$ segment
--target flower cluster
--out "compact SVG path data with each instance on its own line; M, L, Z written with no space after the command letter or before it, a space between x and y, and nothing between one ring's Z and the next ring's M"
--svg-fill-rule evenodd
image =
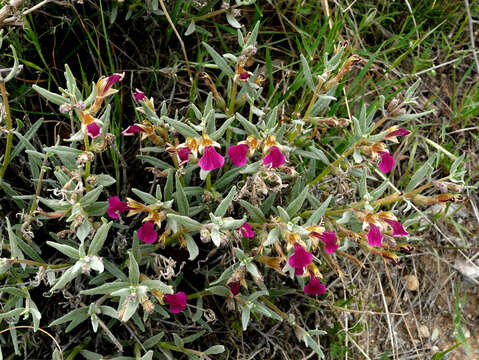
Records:
M382 211L375 214L368 213L368 214L359 213L358 216L363 219L363 229L370 228L366 236L366 237L370 246L382 247L384 237L380 230L387 231L385 230L392 229L392 237L410 236L403 226L391 212L386 211Z
M393 168L395 164L395 160L393 156L389 154L389 152L386 146L383 142L376 142L362 147L363 152L370 154L374 161L378 156L380 159L378 167L382 172L386 174L390 172ZM410 135L410 131L406 129L394 127L392 127L387 130L387 133L384 138L385 140L389 140L394 142L398 142L397 137Z
M281 145L276 140L274 135L269 136L263 142L250 135L246 140L240 142L236 145L230 146L228 150L228 155L235 166L240 167L246 165L248 157L252 157L259 146L263 143L263 164L272 168L277 168L285 163L285 157L280 149Z

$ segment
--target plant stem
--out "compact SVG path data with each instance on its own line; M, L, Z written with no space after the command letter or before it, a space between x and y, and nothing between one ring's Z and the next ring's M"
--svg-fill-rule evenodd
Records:
M232 116L234 112L234 108L236 100L237 92L237 82L233 80L233 84L230 101L227 112L227 115L228 117Z
M11 116L6 88L4 82L0 82L0 89L4 107L6 115L6 123L8 132L7 137L6 147L2 166L0 170L0 180L2 180L9 162L13 138L13 134L12 129L13 129Z
M91 162L89 161L87 161L85 167L84 177L85 181L86 192L90 191L91 189L90 185L89 185L87 180L90 175L91 167ZM90 147L88 135L85 134L84 137L85 150L86 152L90 152Z

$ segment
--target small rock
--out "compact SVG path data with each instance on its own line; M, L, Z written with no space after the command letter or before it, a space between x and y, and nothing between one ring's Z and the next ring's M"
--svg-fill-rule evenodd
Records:
M431 339L432 342L434 342L439 338L440 332L438 328L434 328L432 332Z
M427 326L423 325L421 325L418 330L419 336L422 338L429 338L430 336L430 332Z
M419 282L416 276L414 275L407 275L403 277L403 280L407 289L408 289L411 291L417 291L419 287Z

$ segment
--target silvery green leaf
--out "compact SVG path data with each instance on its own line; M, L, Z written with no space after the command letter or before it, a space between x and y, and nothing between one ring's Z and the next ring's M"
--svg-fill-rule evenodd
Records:
M78 249L76 249L70 246L50 241L46 241L47 245L53 247L67 256L73 259L79 259L79 253Z
M178 208L178 210L181 215L188 216L189 214L189 205L187 197L177 172L176 172L175 177L175 183L176 189L175 198Z
M149 338L143 342L143 346L147 349L148 349L158 344L164 336L165 334L163 331Z
M144 355L139 359L141 360L152 360L153 358L154 352L151 350L149 351Z
M414 84L406 90L405 94L404 95L404 101L407 103L409 103L414 100L413 96L416 90L420 84L421 82L421 78L418 78Z
M97 201L99 196L101 195L103 188L101 185L90 191L88 193L81 198L80 203L82 207L85 207Z
M280 206L277 206L278 212L281 219L284 223L286 223L290 221L291 219L287 211Z
M86 314L88 317L88 307L82 307L71 311L65 315L55 320L48 325L50 327L63 324L63 323L75 320L77 318L81 317Z
M225 347L222 345L216 345L212 346L205 351L203 352L207 355L211 355L218 354L225 352Z
M415 114L404 114L394 117L390 119L399 122L403 121L405 122L413 120L424 116L433 112L435 110L430 110Z
M173 291L172 287L159 280L146 280L141 282L141 285L145 286L151 289L155 289L158 290L163 293L169 294L173 294L174 291Z
M21 307L23 308L18 308L11 310L7 312L4 312L0 313L0 320L3 319L20 315L21 314L25 311L25 308Z
M175 333L173 333L173 339L176 346L176 347L180 348L184 348L184 343L182 339Z
M214 132L215 133L210 134L210 138L215 141L216 141L222 138L223 135L226 131L231 125L235 118L234 116L229 118L228 118L219 129Z
M205 290L213 294L218 295L223 297L227 297L229 295L230 291L228 288L222 285L215 285L217 286L212 286L206 289Z
M65 140L67 141L70 142L79 142L83 141L85 135L82 130L80 130L78 131L69 138Z
M219 247L221 244L221 235L219 231L216 227L214 227L211 232L211 238L216 247Z
M53 292L61 288L63 288L66 284L70 282L78 276L81 270L82 265L81 261L77 261L75 264L66 270L50 291L51 292Z
M278 111L279 105L277 105L266 115L264 120L266 124L266 128L269 129L273 129L278 123ZM259 137L260 140L263 137Z
M242 27L242 26L236 19L232 14L233 13L229 12L230 11L226 12L226 17L229 24L234 28L238 29Z
M157 203L157 199L153 196L151 194L147 193L135 188L132 188L132 192L138 196L143 202L149 205L152 205Z
M40 87L35 84L31 87L36 91L40 94L40 95L44 97L49 101L57 105L62 105L69 102L69 100L65 98L61 95L54 93Z
M8 75L1 81L5 83L8 82L16 76L19 68L19 62L17 54L15 49L12 44L10 47L12 51L12 55L14 59L14 64L11 70L8 74Z
M236 194L237 191L236 186L233 186L226 197L223 199L216 209L214 215L218 217L222 217L225 215L228 208L231 204L233 200L233 198Z
M453 162L450 169L450 180L455 183L464 183L464 177L466 173L465 166L464 162L466 154L464 153Z
M279 239L280 233L280 229L279 227L275 227L268 233L266 241L263 244L264 248L265 247L272 245L278 241Z
M204 41L203 44L207 51L213 59L215 63L219 68L222 71L227 75L229 76L233 76L234 72L231 68L226 62L221 55L216 52L216 50L206 43Z
M91 322L94 333L96 333L98 329L98 326L99 324L97 315L94 313L90 315L91 321Z
M10 221L8 217L6 217L7 227L7 231L9 239L11 258L16 259L24 259L24 256L21 250L18 245L19 239L16 235L11 227ZM21 265L24 271L25 270L26 264L21 264Z
M240 29L237 30L238 43L241 48L243 48L245 43L244 42L244 38L242 33Z
M135 258L131 252L128 252L129 256L129 279L131 284L138 284L140 275L139 268L138 264Z
M363 200L367 194L368 196L367 183L367 174L366 169L363 168L360 182L360 189L359 187L360 196Z
M332 198L331 194L321 205L310 217L306 222L304 226L308 226L314 224L318 224L322 217L326 211L329 204Z
M373 201L379 199L387 189L389 184L389 183L386 179L382 184L375 188L370 194Z
M169 169L168 172L166 183L164 188L164 192L163 196L165 201L169 201L172 200L173 196L172 197L173 191L173 179L174 171L173 169Z
M84 222L77 228L76 233L75 233L80 241L81 245L82 244L89 234L91 229L91 225L89 221L88 220L84 220Z
M182 226L190 230L197 231L201 230L202 224L197 221L186 216L179 215L169 213L171 214L167 214L167 218L171 220L175 221Z
M265 216L259 207L255 206L244 200L240 199L239 201L240 205L246 209L251 219L255 222L262 224L266 222Z
M315 159L319 160L326 164L329 164L329 161L327 157L322 150L317 148L314 146L311 147L311 152L315 155Z
M305 200L309 190L309 186L307 185L306 185L299 195L290 203L286 210L289 216L292 217L296 215L301 208Z
M360 163L363 161L362 155L360 154L360 150L356 148L353 153L353 158L355 162L355 163L359 164Z
M95 288L83 290L79 292L84 295L97 295L110 294L115 291L125 287L129 288L130 287L130 283L125 281L116 281L118 282L114 282L106 283L102 285Z
M109 186L115 183L116 181L112 176L105 174L97 174L96 177L97 184L104 186L104 187Z
M222 229L230 230L239 228L240 227L245 223L247 219L244 215L242 219L229 219L227 218L223 219L222 223L221 228Z
M252 275L255 280L259 279L261 278L261 274L260 274L258 269L256 265L253 263L251 262L246 265L246 267L247 271Z
M200 169L200 179L204 181L207 177L210 171L208 170L206 170Z
M100 250L101 250L106 239L113 222L111 221L107 223L103 223L100 228L96 231L95 235L92 240L89 247L88 251L88 255L97 255Z
M431 175L434 169L432 165L436 159L436 155L434 153L428 160L428 161L421 166L413 175L410 180L410 181L405 190L405 192L409 192L413 190L423 181Z
M243 331L246 331L247 329L250 318L250 308L248 305L244 305L243 308L241 316L242 326Z
M97 92L97 88L95 83L93 81L91 87L92 88L90 94L84 102L85 106L85 108L89 108L93 103L96 98Z
M110 121L111 107L111 106L112 105L108 104L105 110L99 119L101 123L103 123L102 127L102 131L105 133L109 132Z
M128 321L135 313L139 305L139 297L137 296L132 299L128 298L126 298L127 304L126 309L122 315L124 315L118 319L124 323Z
M260 160L259 161L252 163L240 168L240 174L253 174L257 173L259 169L263 162L264 161Z
M195 32L196 26L195 27L195 22L193 21L191 21L187 29L184 34L186 36L188 36Z
M308 347L315 351L318 356L322 359L325 359L325 356L323 352L318 344L307 332L303 330L304 331L303 336L303 340Z
M132 288L130 287L126 287L128 288L122 288L118 290L114 291L109 294L110 295L114 297L125 297L130 295L132 291Z
M300 54L300 58L302 66L304 78L305 78L306 83L311 91L314 91L314 84L310 68L306 58L305 58L303 54Z
M314 105L310 113L311 118L312 117L317 116L322 111L328 107L331 101L335 101L338 99L331 94L335 94L336 87L335 87L331 89L325 94L318 95L318 99Z
M230 53L226 53L222 55L224 56L223 57L229 60L233 63L237 63L238 61L238 57Z
M187 234L185 234L186 243L187 249L189 253L189 260L193 260L197 257L199 253L199 249L196 243L191 235Z
M91 256L90 259L90 265L92 269L100 273L101 273L104 271L104 267L103 262L101 258L97 256Z
M256 45L256 41L260 25L260 21L257 21L254 28L248 36L248 39L246 44L244 48L246 48L250 46L254 46Z
M350 220L352 215L351 212L352 211L345 211L342 216L340 220L337 220L337 224L343 225L347 224Z
M192 127L184 123L177 120L172 119L168 117L164 117L167 123L173 127L175 129L182 135L185 137L199 138L200 136Z
M258 140L262 138L262 137L256 126L249 121L239 113L236 113L235 116L242 125L245 130L246 130L247 134L252 135Z

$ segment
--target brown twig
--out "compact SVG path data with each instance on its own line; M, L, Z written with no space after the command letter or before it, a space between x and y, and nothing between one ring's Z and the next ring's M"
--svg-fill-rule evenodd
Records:
M182 51L184 56L188 74L191 84L193 81L193 76L191 71L190 66L185 47L184 43L173 22L167 10L163 0L160 0L160 4L165 15L174 32L180 43Z

